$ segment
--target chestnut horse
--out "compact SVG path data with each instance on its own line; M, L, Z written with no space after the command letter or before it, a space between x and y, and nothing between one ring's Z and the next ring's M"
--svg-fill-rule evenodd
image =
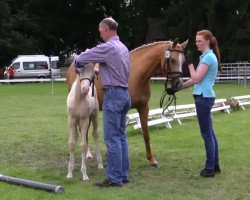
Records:
M149 108L148 104L150 99L151 94L150 83L150 78L158 71L165 74L169 78L171 79L171 88L180 88L183 82L182 77L182 66L185 60L183 51L187 44L188 40L181 44L178 43L178 38L174 42L168 41L162 41L156 42L141 46L131 51L131 66L129 80L129 92L131 99L131 108L136 108L140 116L140 118L145 145L147 158L152 166L157 166L157 162L153 157L150 145L150 139L148 129L148 116ZM70 90L73 81L76 75L73 63L68 70L67 75L67 81L68 89ZM98 99L100 107L100 111L103 101L103 92L101 88L100 80L95 80L95 84L97 91Z

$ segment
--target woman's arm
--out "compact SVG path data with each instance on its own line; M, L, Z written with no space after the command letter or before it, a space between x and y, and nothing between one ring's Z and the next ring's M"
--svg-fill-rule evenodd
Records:
M197 83L198 83L202 80L205 75L207 71L208 67L207 65L203 63L199 66L197 70L195 71L193 64L192 63L188 65L189 69L189 70L191 77L188 81L184 82L181 88L182 89L184 89L192 86Z
M203 63L202 62L196 70L195 71L194 66L192 63L188 65L191 78L192 79L194 84L201 82L201 81L205 75L208 69L208 65Z
M190 87L194 85L195 84L191 78L190 79L183 83L181 89L185 89Z

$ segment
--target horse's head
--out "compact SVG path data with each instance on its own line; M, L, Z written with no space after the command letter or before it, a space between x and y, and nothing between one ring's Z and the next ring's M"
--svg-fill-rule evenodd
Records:
M185 48L188 42L188 40L181 44L180 45L178 39L175 39L170 45L170 47L168 47L165 53L165 58L164 65L167 78L167 81L170 81L171 85L171 89L172 88L176 90L179 90L182 85L183 81L182 72L182 66L185 60L184 52L184 48Z
M82 67L81 68L77 68L77 70L79 73L78 78L80 82L81 90L83 93L83 94L87 95L89 91L89 88L93 80L95 75L94 72L94 65L93 63L90 63L86 64Z

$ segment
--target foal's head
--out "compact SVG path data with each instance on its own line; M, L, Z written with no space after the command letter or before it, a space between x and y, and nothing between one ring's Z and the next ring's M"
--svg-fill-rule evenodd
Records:
M89 88L94 78L94 64L92 63L87 63L89 64L85 64L82 68L78 69L80 68L77 69L79 73L78 78L80 83L81 89L81 90L83 93L83 94L87 95L89 91Z
M175 39L170 45L167 49L165 53L165 67L167 79L169 80L171 84L171 88L176 89L178 90L181 86L183 82L182 75L182 67L185 60L184 52L184 48L185 48L188 42L188 40L181 44L179 44L178 39Z

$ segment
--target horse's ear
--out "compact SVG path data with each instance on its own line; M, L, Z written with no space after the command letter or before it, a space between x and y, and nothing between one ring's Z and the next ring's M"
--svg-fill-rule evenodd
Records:
M183 49L187 46L188 42L188 39L180 45L182 48Z
M175 47L178 43L179 42L179 38L176 38L173 43L172 48L176 48Z

